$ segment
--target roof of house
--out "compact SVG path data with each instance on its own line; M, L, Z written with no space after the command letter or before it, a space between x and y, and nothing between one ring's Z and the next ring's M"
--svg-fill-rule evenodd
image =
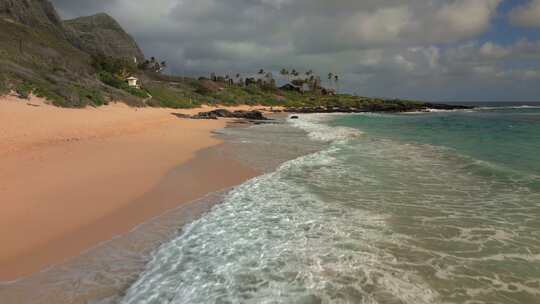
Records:
M302 87L292 84L293 83L288 83L280 87L281 88L283 89L288 88L294 88L299 89Z

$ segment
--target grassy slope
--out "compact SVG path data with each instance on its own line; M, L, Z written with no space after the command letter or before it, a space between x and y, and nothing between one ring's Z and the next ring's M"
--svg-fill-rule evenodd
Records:
M360 107L377 105L383 107L391 107L397 104L420 104L422 103L411 101L391 100L354 96L346 94L342 94L335 96L324 96L307 93L303 94L296 92L266 89L255 86L243 87L205 80L198 80L189 78L177 77L154 74L147 74L143 81L143 87L154 97L148 104L154 106L164 106L178 108L188 108L203 104L211 104L234 105L243 104L273 106L300 107Z
M131 98L127 94L104 85L96 79L95 72L91 65L92 60L89 55L75 48L57 31L47 28L38 29L0 19L0 93L12 89L19 91L32 91L36 94L45 97L58 106L75 107L82 107L88 105L102 105L107 97L122 99L134 105L140 104L140 100Z
M138 71L145 92L132 92L124 87L111 87L98 79L96 70L92 65L92 57L72 46L59 31L47 28L35 29L24 25L13 23L0 19L0 95L14 89L24 96L31 91L50 100L55 105L69 107L83 107L89 105L98 106L104 104L109 100L121 100L133 106L141 106L145 105L178 108L189 108L204 104L222 104L226 105L247 104L255 104L271 106L303 107L328 106L350 106L357 107L369 104L384 104L389 102L379 99L373 99L344 95L329 97L260 88L256 86L241 87L204 80L170 76ZM146 92L153 98L145 98ZM22 50L19 44L22 40Z

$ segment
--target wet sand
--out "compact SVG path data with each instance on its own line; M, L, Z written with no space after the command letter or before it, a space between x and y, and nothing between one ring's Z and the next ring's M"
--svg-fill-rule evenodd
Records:
M217 145L222 142L213 136L212 131L226 126L227 120L207 121L186 120L175 117L172 113L194 113L205 109L182 111L167 109L136 109L120 104L94 109L62 109L50 106L37 99L26 102L9 97L0 99L0 251L0 281L10 281L36 272L75 256L104 241L128 232L136 226L184 203L192 201L209 193L233 186L258 174L255 170L217 153L200 153L204 149Z

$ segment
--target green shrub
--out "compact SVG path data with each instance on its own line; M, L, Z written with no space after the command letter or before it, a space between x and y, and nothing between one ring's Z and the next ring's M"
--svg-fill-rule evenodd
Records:
M98 74L98 79L105 84L115 88L123 90L134 96L142 98L147 98L148 94L143 90L131 87L125 81L120 79L109 72L105 71L100 71Z
M131 74L135 74L137 71L137 65L131 60L124 58L117 58L109 56L105 56L101 55L102 56L94 56L93 59L92 66L99 72L105 71L111 74L116 74L121 72L125 72Z
M15 92L16 92L19 98L25 99L29 99L31 94L33 90L33 86L29 83L28 82L24 82L19 84L15 87Z
M131 87L130 87L126 85L126 86L122 89L134 96L142 98L147 98L148 96L149 98L148 93L147 94L144 90Z
M68 103L67 102L65 98L59 95L52 90L41 86L42 87L38 87L34 90L34 94L39 97L50 101L54 104L53 105L66 107Z
M9 93L10 89L6 80L2 78L0 78L0 96L5 95Z
M100 91L95 89L88 89L80 88L79 95L79 99L82 100L88 100L89 103L95 106L100 106L108 104L108 103L105 99Z
M188 94L190 93L180 89L176 89L172 87L164 85L150 85L146 87L151 96L152 94L152 99L148 103L148 105L158 107L181 108L192 108L200 105L202 103L194 96Z
M108 71L102 71L98 72L98 79L102 82L108 85L119 89L123 89L128 88L128 85L123 80L119 79Z

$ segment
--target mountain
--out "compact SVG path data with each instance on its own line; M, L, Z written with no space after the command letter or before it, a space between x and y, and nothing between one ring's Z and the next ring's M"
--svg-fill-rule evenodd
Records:
M119 25L117 21L110 16L104 13L100 13L92 16L82 17L71 20L64 21L63 24L69 34L69 38L73 45L86 52L92 55L103 55L115 57L131 58L135 58L141 63L144 59L144 55L134 39Z
M121 99L129 103L140 105L141 100L126 92L106 85L98 79L94 61L96 55L112 56L123 58L133 63L133 56L142 61L145 57L137 44L120 26L113 18L104 14L80 18L63 22L49 0L0 0L0 94L13 89L19 92L31 91L50 100L60 106L80 107L90 104L99 105L111 99Z
M60 30L62 27L62 22L53 5L47 0L0 0L0 18L9 21L16 22L30 26L45 26Z

